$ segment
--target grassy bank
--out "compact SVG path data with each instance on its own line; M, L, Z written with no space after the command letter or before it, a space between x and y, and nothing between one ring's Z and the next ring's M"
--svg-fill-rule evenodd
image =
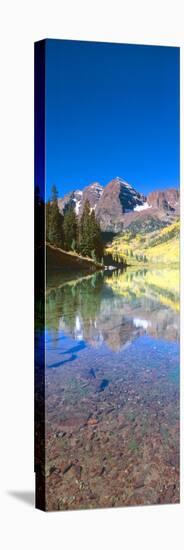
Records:
M47 276L55 274L62 275L62 279L68 280L72 278L77 275L88 274L94 273L95 271L104 269L104 266L100 263L90 258L81 256L75 252L68 252L54 246L50 244L46 243L46 268Z

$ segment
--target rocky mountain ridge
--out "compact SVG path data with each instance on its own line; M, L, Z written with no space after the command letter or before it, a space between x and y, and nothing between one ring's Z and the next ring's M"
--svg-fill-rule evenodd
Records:
M124 228L135 222L144 223L152 219L162 223L170 224L179 214L179 190L175 188L169 188L165 190L159 190L151 192L146 196L135 190L134 187L125 180L119 177L112 179L104 188L100 183L95 182L81 190L73 191L65 196L63 199L59 198L57 203L62 214L70 204L74 207L75 211L78 216L82 215L84 205L86 200L90 202L91 209L95 210L96 217L99 220L102 231L118 233Z

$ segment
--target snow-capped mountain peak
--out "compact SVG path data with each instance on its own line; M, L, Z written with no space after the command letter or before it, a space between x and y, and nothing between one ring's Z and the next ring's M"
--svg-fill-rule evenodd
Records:
M66 207L70 204L74 207L77 216L81 216L83 211L84 205L87 199L89 201L91 213L94 210L103 231L118 232L122 230L128 223L132 223L134 219L140 216L140 219L145 216L161 216L161 218L167 215L167 221L170 214L174 216L179 210L179 191L176 189L167 189L164 191L155 191L151 193L147 197L139 192L129 183L122 177L118 176L113 179L104 187L98 182L94 182L90 185L86 186L83 190L72 191L62 199L58 199L58 205L61 212L64 212Z

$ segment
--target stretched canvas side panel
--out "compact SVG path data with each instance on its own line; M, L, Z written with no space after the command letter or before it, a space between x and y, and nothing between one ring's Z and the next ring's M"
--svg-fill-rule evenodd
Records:
M35 44L35 79L34 100L35 110L34 114L35 118L35 139L34 143L35 155L34 175L35 193L35 268L34 272L35 276L35 463L36 485L36 507L45 510L45 340L44 336L45 318L45 300L44 296L45 292L45 209L44 205L45 201L45 41L41 41Z

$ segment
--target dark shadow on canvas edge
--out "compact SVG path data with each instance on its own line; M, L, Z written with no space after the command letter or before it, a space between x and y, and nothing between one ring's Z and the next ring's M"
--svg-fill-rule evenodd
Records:
M7 491L7 495L21 501L26 504L32 507L35 507L35 495L34 491L13 491L9 490L11 491Z

